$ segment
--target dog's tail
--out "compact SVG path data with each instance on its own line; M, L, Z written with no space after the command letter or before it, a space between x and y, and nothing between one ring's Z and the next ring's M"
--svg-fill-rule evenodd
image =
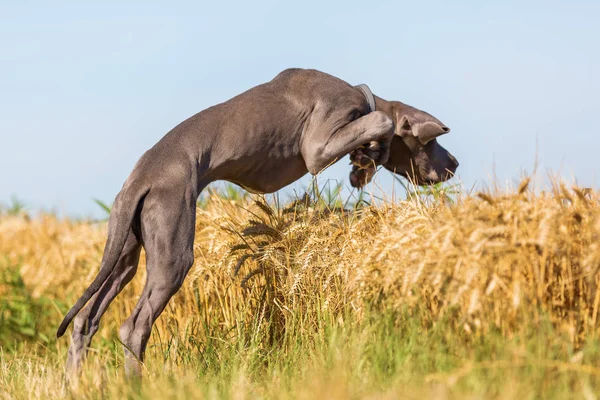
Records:
M104 251L100 270L97 276L72 308L68 312L64 318L57 331L57 338L60 338L65 332L68 326L73 319L89 300L101 287L116 266L126 242L129 231L138 209L139 204L148 193L150 189L147 187L141 189L133 185L126 184L116 198L109 220L108 229L108 238Z

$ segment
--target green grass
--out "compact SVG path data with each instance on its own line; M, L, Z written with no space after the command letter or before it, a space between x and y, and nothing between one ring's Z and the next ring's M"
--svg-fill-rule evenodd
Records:
M0 203L0 215L4 214L14 216L20 215L26 212L27 208L24 202L20 200L17 196L13 195L11 198L10 204L5 205Z
M12 288L13 294L0 300L0 309L4 318L0 327L3 348L0 354L0 397L16 399L62 397L82 399L119 398L147 399L166 398L382 398L504 398L537 399L587 398L600 390L600 370L588 366L600 363L600 343L593 338L581 349L573 349L567 333L556 332L549 322L523 324L521 331L509 339L493 332L481 336L456 329L457 323L453 316L426 326L416 322L427 319L417 315L428 310L394 311L373 307L360 322L350 306L342 315L335 318L324 310L315 321L297 314L281 336L268 345L257 337L259 318L250 326L237 325L228 335L210 334L200 341L196 332L220 332L218 320L200 328L194 321L185 326L172 325L170 337L159 337L155 329L147 354L145 377L141 388L127 383L123 375L121 348L116 337L97 337L78 386L64 383L62 368L66 355L67 341L56 342L53 335L55 326L48 323L47 300L35 300L27 311L17 306L31 300L17 275L12 275L3 279L3 286ZM45 325L35 324L35 319L43 320Z

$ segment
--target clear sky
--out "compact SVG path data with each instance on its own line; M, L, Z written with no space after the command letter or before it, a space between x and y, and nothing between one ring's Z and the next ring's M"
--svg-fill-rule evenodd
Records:
M532 171L537 148L540 171L553 170L584 185L597 187L600 102L600 1L391 1L243 1L133 2L117 1L85 2L0 0L0 203L7 203L14 194L32 209L53 209L69 215L101 214L92 197L111 202L139 157L176 124L197 112L266 81L287 67L317 68L354 84L367 83L379 97L399 100L432 113L453 130L439 141L460 159L459 178L467 187L487 181L494 168L499 181L517 180L523 170ZM335 177L347 184L348 167L346 159L331 167L322 179ZM392 181L387 171L378 175L381 187L390 191ZM309 181L306 176L296 188Z

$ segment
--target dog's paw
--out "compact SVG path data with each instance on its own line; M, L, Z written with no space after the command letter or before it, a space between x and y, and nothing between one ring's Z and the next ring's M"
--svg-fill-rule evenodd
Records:
M350 153L350 161L352 165L361 168L367 168L376 161L370 156L367 147L360 147Z
M375 165L369 167L363 168L357 167L359 166L354 165L351 170L349 178L351 186L355 188L361 188L370 182L374 175L376 171Z
M381 165L387 162L389 157L389 145L384 142L379 142L373 141L366 145L362 146L350 153L350 158L351 164L363 168L369 167L372 165Z

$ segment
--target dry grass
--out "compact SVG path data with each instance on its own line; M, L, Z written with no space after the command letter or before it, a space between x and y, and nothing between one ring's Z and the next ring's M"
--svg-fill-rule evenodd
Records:
M197 212L196 261L181 291L176 295L158 321L152 341L161 343L163 356L184 357L190 342L205 343L209 338L232 344L244 341L264 350L276 345L292 349L297 332L318 332L326 316L327 324L340 327L350 324L358 326L374 312L396 312L409 315L424 332L440 323L469 344L496 333L508 340L549 323L565 340L573 353L595 339L598 329L600 245L600 206L597 193L557 184L552 192L532 193L526 180L511 194L485 193L459 199L456 203L423 201L416 199L348 212L328 210L303 201L276 210L261 199L232 202L214 195ZM33 219L5 216L0 219L0 255L6 256L6 265L20 265L21 277L33 297L44 296L56 300L58 306L52 313L53 326L57 326L66 305L70 305L96 275L106 234L106 225L71 221L48 216ZM130 313L143 284L143 258L139 274L107 312L97 337L112 338L121 321ZM598 376L596 368L567 360L551 367ZM489 367L468 363L454 375L454 379L468 369ZM60 352L66 347L49 340Z

